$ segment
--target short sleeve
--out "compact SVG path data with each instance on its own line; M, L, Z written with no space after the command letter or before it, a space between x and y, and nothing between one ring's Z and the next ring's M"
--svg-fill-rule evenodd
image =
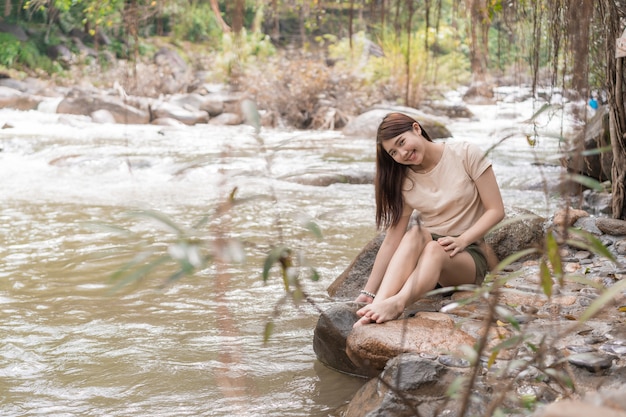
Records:
M473 181L477 180L492 164L491 161L483 150L473 143L465 142L464 156L463 160L466 171Z

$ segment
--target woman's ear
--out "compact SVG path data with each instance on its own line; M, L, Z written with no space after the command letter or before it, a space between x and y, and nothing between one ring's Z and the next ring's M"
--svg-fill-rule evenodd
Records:
M416 134L421 135L422 131L421 126L420 127L419 123L415 122L414 124L413 122L413 128Z

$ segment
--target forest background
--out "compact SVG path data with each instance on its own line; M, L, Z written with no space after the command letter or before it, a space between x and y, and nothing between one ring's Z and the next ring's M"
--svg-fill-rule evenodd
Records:
M606 96L608 129L599 139L598 148L612 154L611 182L614 218L626 219L626 113L624 109L624 58L616 56L616 40L620 37L626 10L626 1L620 0L200 0L4 0L0 22L0 72L3 77L18 78L32 77L47 78L64 85L79 85L84 78L101 89L120 84L129 95L159 95L154 73L139 65L152 59L156 51L165 46L175 50L205 82L220 83L252 95L260 109L275 114L297 129L338 127L373 104L388 102L417 108L440 98L448 91L466 86L465 100L493 100L493 88L498 85L523 85L557 91L569 100L585 100L599 92Z

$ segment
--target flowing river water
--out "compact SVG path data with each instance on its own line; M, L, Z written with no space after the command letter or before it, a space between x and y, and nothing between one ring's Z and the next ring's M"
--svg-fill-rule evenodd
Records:
M152 126L97 125L81 117L45 113L1 110L0 119L0 177L0 415L13 416L326 416L349 399L365 380L337 373L318 363L312 348L313 331L320 312L332 303L325 290L375 234L373 185L367 184L304 185L292 180L302 174L374 172L374 139L346 137L335 131L294 131L263 129L258 139L249 126L221 127L207 125L179 128ZM522 206L544 216L554 209L554 200L543 193L542 178L553 183L562 171L554 165L537 163L559 151L558 139L545 135L531 148L525 136L536 128L526 120L534 113L532 102L500 104L472 108L478 119L454 121L449 126L455 140L471 140L486 150L508 135L513 135L491 153L506 205ZM173 269L168 264L156 270L143 280L115 289L111 275L141 251L164 252L176 236L150 217L129 214L138 210L155 210L202 239L230 238L241 243L244 261L212 264L193 275L163 286ZM285 292L277 267L263 283L263 263L270 247L279 243L291 247L304 264L317 268L320 280L310 280L303 269L301 281L316 306L283 304L274 319L275 328L267 344L263 343L264 328ZM237 204L216 217L216 208L236 186ZM320 240L302 225L311 219L323 233ZM208 215L202 227L193 226Z

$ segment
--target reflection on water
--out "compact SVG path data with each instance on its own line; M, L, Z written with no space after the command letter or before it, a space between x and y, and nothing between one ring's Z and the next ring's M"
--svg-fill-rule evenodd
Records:
M373 138L347 138L336 132L265 131L262 136L268 151L263 153L250 128L199 126L179 128L93 125L78 117L4 111L0 115L15 127L0 131L0 175L4 178L0 194L0 312L0 410L2 415L179 416L326 416L349 399L364 381L332 371L317 363L311 344L318 311L313 305L283 305L277 317L275 331L267 346L262 343L264 328L284 290L276 271L266 285L261 278L261 265L272 244L283 243L295 250L322 275L319 282L304 281L306 289L322 310L330 304L325 288L343 271L363 246L375 235L373 186L336 184L326 187L304 186L292 180L306 172L373 172ZM208 240L217 229L244 243L246 261L220 267L212 265L194 276L161 288L170 271L166 266L142 281L111 293L110 274L146 247L160 252L175 236L154 223L128 215L129 210L154 209L169 215L181 227L190 228L207 214L211 220L195 233ZM547 211L543 192L518 191L519 185L541 180L541 175L529 168L534 157L520 137L491 154L506 203ZM512 125L487 110L480 121L459 121L450 125L456 140L473 140L486 150L500 139L499 129ZM236 187L241 202L222 217L214 217L214 209ZM301 223L313 219L324 233L318 241ZM536 150L544 154L554 152L555 144L545 140ZM104 224L127 228L131 235L115 233ZM559 168L546 168L548 177L559 176Z

